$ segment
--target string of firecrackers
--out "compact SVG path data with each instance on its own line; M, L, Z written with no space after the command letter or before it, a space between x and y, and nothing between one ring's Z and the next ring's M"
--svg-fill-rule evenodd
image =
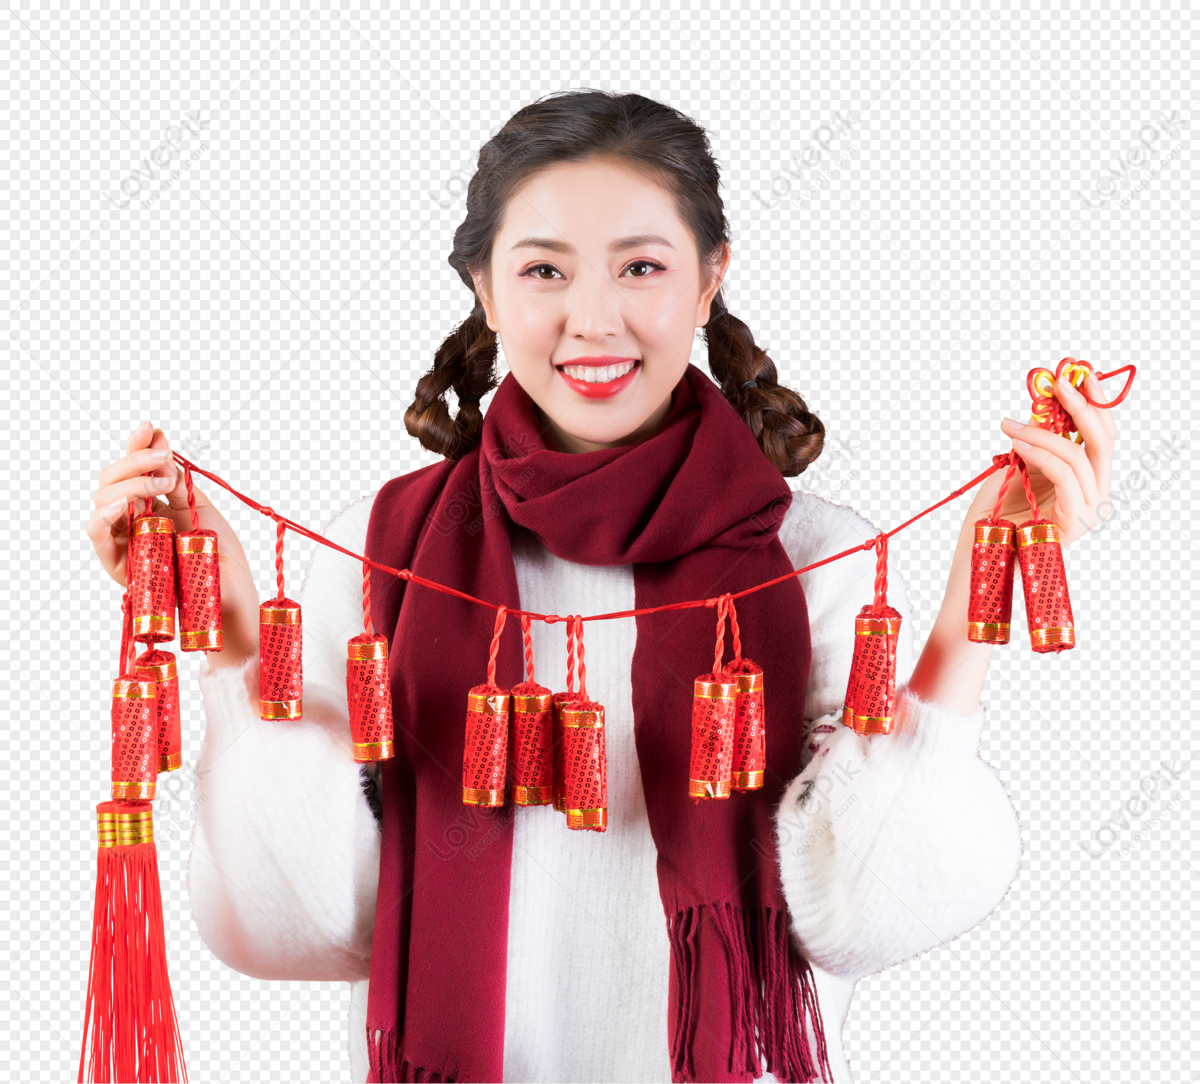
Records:
M766 774L763 669L743 654L734 600L866 549L878 554L873 600L855 617L855 643L842 720L859 734L889 734L894 720L899 613L887 604L888 539L1003 468L1007 469L993 513L975 524L968 622L972 642L1008 643L1015 567L1020 565L1032 646L1036 652L1057 652L1074 646L1074 630L1057 525L1041 517L1023 460L1014 452L994 456L992 465L964 485L888 532L775 579L716 597L597 615L543 614L491 603L413 573L368 560L257 502L176 452L173 458L183 468L192 529L176 534L172 518L155 514L149 497L141 514L128 510L129 550L118 677L112 685L112 800L98 805L98 875L86 1016L78 1080L177 1080L186 1073L166 967L151 808L158 773L181 765L179 695L175 655L157 646L176 638L176 611L183 651L221 651L223 643L217 533L199 526L192 474L207 478L276 523L276 596L260 605L259 711L266 721L303 718L302 607L285 595L284 536L288 530L352 557L363 566L363 631L347 643L347 697L354 760L365 764L395 756L387 637L372 628L369 575L372 569L496 610L484 682L468 690L462 775L463 804L498 808L506 803L510 751L515 805L551 805L565 815L568 829L606 831L607 805L604 706L588 697L582 622L696 607L716 609L717 625L713 666L694 683L688 794L699 802L762 788ZM1078 428L1053 395L1053 381L1064 372L1077 389L1094 369L1068 356L1055 371L1033 369L1026 380L1033 403L1032 423L1068 437ZM567 689L556 693L535 682L531 621L566 624ZM497 683L495 662L508 615L520 617L526 680L510 689ZM1014 475L1020 474L1033 517L1019 528L998 516ZM1131 365L1096 377L1101 380L1128 372L1124 388L1112 402L1090 404L1108 410L1127 396L1137 370ZM724 663L726 622L731 630L733 659Z

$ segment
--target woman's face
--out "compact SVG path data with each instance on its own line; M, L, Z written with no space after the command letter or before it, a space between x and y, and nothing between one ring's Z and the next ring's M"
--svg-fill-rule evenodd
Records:
M672 194L625 165L606 158L555 164L529 178L510 198L494 243L490 269L474 278L491 330L498 332L512 374L541 411L548 445L569 453L642 441L653 434L669 410L671 393L688 366L695 329L705 324L729 262L729 246L722 246L718 263L705 274L691 232L678 214Z

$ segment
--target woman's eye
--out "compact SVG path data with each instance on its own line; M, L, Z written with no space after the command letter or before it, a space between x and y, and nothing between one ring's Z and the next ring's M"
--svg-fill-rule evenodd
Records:
M561 274L551 265L543 263L531 267L522 272L522 276L529 276L536 277L545 281L547 277L537 273L544 270L557 275Z
M667 270L663 265L651 260L644 259L633 262L626 270L631 270L635 268L642 267L663 271ZM648 271L643 273L635 273L632 277L647 277Z

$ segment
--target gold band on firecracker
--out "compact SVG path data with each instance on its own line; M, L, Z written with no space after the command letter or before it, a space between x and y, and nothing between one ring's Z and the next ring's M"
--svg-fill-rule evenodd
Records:
M179 632L180 648L185 651L219 651L223 649L223 629L187 631Z
M511 707L511 694L480 694L472 692L468 694L468 711L496 714L509 711Z
M97 809L98 846L102 848L137 845L154 842L152 812L149 807L128 811L123 811L112 803L102 803Z
M177 535L175 545L176 555L214 555L218 553L218 544L216 536L202 535L188 532Z
M512 694L512 707L514 712L522 712L535 713L552 710L553 694L547 692L543 694Z
M607 807L598 807L596 808L564 809L567 819L567 827L576 830L607 830Z
M154 680L147 678L139 678L121 677L113 681L113 690L112 694L114 699L157 699L157 686Z
M156 614L136 616L133 621L134 638L139 640L149 638L158 641L166 642L175 638L175 622L174 615L167 616Z
M691 763L688 794L692 798L727 798L732 794L733 714L737 691L737 679L718 680L713 674L694 680Z
M388 647L386 639L367 642L359 642L349 641L347 647L347 661L374 661L388 659Z
M856 623L855 632L856 636L884 636L897 635L901 624L901 619L897 617L870 615L861 615L856 615Z
M168 517L149 515L142 515L135 518L133 532L135 536L147 534L175 534L174 521Z
M972 621L968 626L970 642L982 643L1007 644L1010 638L1010 623Z
M1059 527L1056 523L1046 521L1036 522L1031 521L1016 529L1016 543L1018 548L1045 542L1061 543Z
M551 804L554 798L553 791L553 786L533 786L518 784L513 784L514 800L517 805L530 806Z
M1035 651L1048 649L1060 645L1064 647L1075 647L1075 641L1074 628L1062 626L1049 628L1031 628L1030 633L1032 645Z
M301 623L301 612L299 607L296 603L285 600L270 600L260 605L260 625L296 625Z
M734 772L732 779L732 790L737 791L745 791L763 788L765 777L765 770Z
M177 678L177 666L175 658L171 656L162 662L145 662L137 661L136 665L139 677L156 682L162 682ZM155 654L169 654L164 652L155 652Z
M178 769L182 764L182 751L178 751L159 758L158 771L160 773L172 771Z
M895 716L884 716L878 717L857 715L847 705L843 710L842 723L860 735L891 734Z
M302 698L288 701L273 701L260 698L259 704L260 708L260 718L264 720L292 720L302 718Z
M389 740L375 743L353 743L354 759L358 764L390 759L394 756L394 742Z
M974 541L978 544L984 544L1010 546L1014 544L1015 525L1006 521L993 523L985 520L977 522L974 529Z

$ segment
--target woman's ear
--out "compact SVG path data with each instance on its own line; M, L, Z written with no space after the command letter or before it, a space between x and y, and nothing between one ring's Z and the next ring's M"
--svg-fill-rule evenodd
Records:
M484 308L487 325L491 331L498 332L498 326L487 290L486 274L479 273L472 269L470 272L475 285L476 296Z
M731 259L731 250L728 242L722 242L716 254L707 267L709 282L699 299L696 316L696 328L704 327L710 318L712 300L721 287Z

